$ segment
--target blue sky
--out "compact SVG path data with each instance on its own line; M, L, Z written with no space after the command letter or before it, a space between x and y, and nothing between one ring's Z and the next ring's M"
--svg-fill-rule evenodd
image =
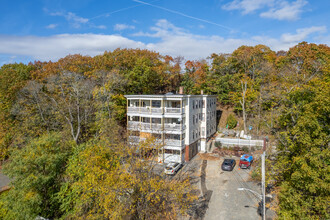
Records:
M153 50L165 55L182 56L188 59L202 59L213 53L228 53L233 51L241 45L250 45L265 44L275 51L286 50L302 41L325 44L329 45L330 39L329 29L330 13L330 1L326 0L166 0L78 0L2 0L0 11L0 66L7 63L20 62L27 63L34 60L49 61L54 61L67 55L76 53L93 56L119 48L139 48Z

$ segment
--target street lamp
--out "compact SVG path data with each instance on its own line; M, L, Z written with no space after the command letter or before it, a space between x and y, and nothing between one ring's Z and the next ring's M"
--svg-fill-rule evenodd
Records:
M262 212L263 210L262 214L264 220L265 218L265 206L266 200L264 196L266 195L262 195L257 192L247 188L237 188L237 190L242 191L248 191L256 195L262 202L263 209ZM267 194L267 198L272 198L272 196L268 195Z
M261 200L262 200L262 195L250 189L244 188L237 188L237 190L241 191L245 190L250 192L254 194Z

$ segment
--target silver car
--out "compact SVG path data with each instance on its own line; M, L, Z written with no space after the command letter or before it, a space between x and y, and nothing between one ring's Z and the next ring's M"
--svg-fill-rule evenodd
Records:
M182 164L180 163L175 162L171 162L167 164L164 170L165 174L172 175L174 175L182 166Z

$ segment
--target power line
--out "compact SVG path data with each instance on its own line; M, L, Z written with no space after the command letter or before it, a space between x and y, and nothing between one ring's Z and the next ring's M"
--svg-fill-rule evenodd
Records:
M210 21L203 19L191 16L180 12L169 9L159 6L155 5L145 2L138 0L132 0L132 1L146 5L156 8L160 9L176 14L181 15L181 16L196 20L206 23L218 26L229 31L232 31L232 29L223 25Z
M129 7L124 8L113 11L99 15L92 18L89 19L91 20L96 19L102 17L107 17L111 15L119 12L128 10L134 8L144 5L145 4L139 3L141 4L131 6ZM151 1L151 3L156 2L161 0L153 0L155 1Z

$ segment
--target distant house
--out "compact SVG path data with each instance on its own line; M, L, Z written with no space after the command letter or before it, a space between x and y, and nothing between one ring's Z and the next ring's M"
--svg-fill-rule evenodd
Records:
M167 94L163 95L124 95L127 99L127 127L129 135L129 143L136 144L150 136L156 137L159 143L163 146L158 158L159 162L168 162L173 161L182 163L191 159L199 152L206 152L206 143L211 136L216 132L216 96L212 95L195 95L173 94Z

